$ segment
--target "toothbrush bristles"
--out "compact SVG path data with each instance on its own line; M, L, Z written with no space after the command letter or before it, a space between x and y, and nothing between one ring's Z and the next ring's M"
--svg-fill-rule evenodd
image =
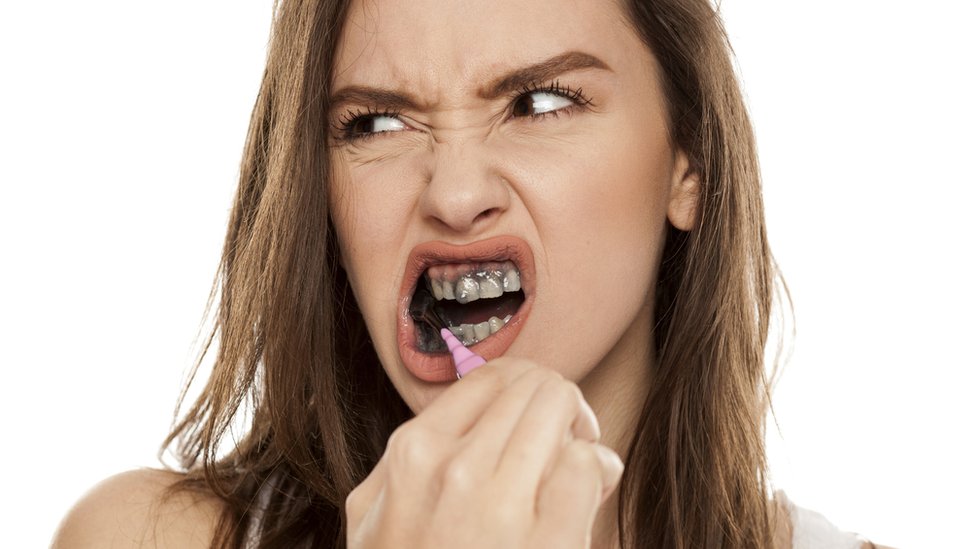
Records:
M450 328L451 324L445 320L436 306L436 302L433 296L428 292L423 292L419 303L413 303L409 311L412 318L416 321L420 321L424 322L434 329L434 333L439 333L442 328Z

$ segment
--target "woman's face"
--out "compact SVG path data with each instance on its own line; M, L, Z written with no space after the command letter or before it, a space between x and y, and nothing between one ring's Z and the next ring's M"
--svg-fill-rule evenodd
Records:
M381 362L396 388L416 413L456 379L448 355L425 350L427 337L407 311L418 287L442 299L436 302L463 336L488 360L504 355L531 359L579 383L602 369L648 367L653 296L667 220L684 229L692 223L695 185L683 155L669 146L665 104L655 59L629 26L617 2L546 0L530 2L499 0L464 2L372 0L352 2L335 65L330 147L334 169L329 198L343 263Z

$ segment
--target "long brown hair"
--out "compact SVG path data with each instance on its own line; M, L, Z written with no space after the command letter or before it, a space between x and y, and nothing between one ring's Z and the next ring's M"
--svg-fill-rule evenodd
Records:
M238 548L246 539L259 487L274 481L262 508L260 547L345 546L344 500L378 462L391 432L412 414L382 370L340 265L328 213L328 87L348 0L280 0L276 5L267 66L253 113L221 264L210 306L216 305L216 319L201 358L216 347L214 368L201 394L174 427L163 446L172 449L189 474L173 489L199 489L218 495L226 506L212 545ZM731 53L721 20L708 0L633 0L625 3L631 24L661 65L674 145L687 153L701 182L698 226L689 232L669 231L659 278L655 314L656 372L626 459L618 517L623 547L767 547L770 543L763 441L768 392L763 361L776 271L767 246L753 134L731 62ZM247 430L225 456L218 451L242 416Z

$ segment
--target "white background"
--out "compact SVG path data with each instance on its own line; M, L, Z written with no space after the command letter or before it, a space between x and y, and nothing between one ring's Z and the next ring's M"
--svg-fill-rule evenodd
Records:
M725 0L723 8L756 125L765 180L770 239L792 291L797 319L794 352L774 398L780 427L769 426L772 479L799 504L821 511L840 526L902 548L970 545L973 505L974 333L974 159L973 8L969 2ZM261 73L271 14L271 0L136 2L127 1L69 2L7 2L0 10L0 394L3 546L44 547L65 510L93 483L117 471L154 464L157 447L168 427L179 386L193 356L193 342L219 254L247 123Z

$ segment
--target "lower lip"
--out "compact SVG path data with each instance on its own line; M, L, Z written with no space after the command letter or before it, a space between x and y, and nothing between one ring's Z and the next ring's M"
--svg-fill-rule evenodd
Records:
M525 242L516 237L506 235L492 238L463 246L464 255L476 261L500 260L499 250L510 258L516 258L522 275L522 289L526 298L509 321L500 330L468 348L489 360L500 357L508 350L523 328L534 301L535 267L532 252ZM458 380L451 355L447 352L433 353L422 352L417 346L417 327L407 310L417 281L405 278L401 291L397 332L397 341L400 357L407 370L415 377L426 382L448 382ZM417 256L436 257L448 262L458 257L458 246L436 242L415 247L409 261L413 266L408 268L423 269L423 263L418 263ZM414 272L419 277L422 272Z

